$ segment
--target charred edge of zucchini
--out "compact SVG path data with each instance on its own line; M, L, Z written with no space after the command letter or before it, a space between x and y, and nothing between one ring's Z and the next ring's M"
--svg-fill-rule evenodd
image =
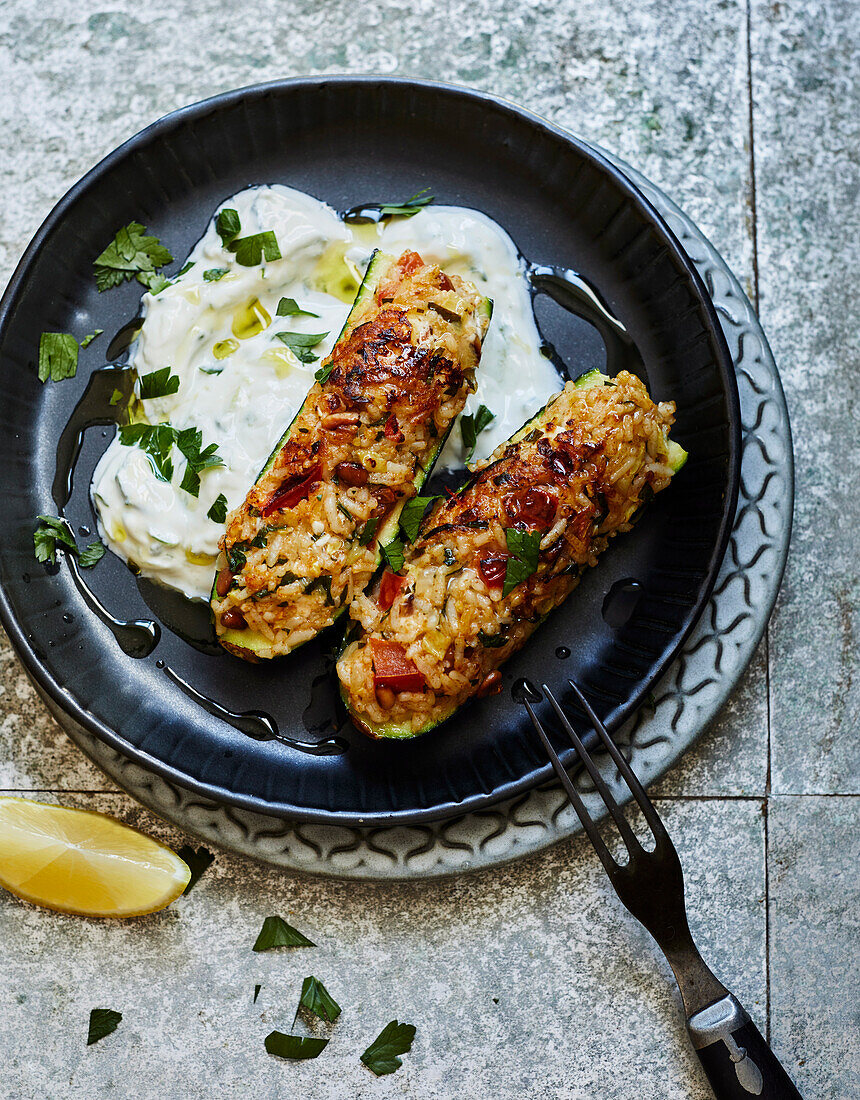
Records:
M425 735L452 717L458 710L472 702L478 697L473 694L458 706L453 706L441 716L416 730L409 726L394 724L372 727L349 706L348 694L341 682L340 694L352 722L360 731L374 740L411 739ZM536 427L561 394L552 395L546 404L509 438L505 446L519 442ZM668 459L667 464L675 474L684 466L688 458L688 452L676 442L667 438ZM574 380L575 389L584 389L613 382L597 368L584 373ZM553 608L539 619L534 630L525 641L529 640L557 607ZM471 485L481 470L477 470L458 491L462 491ZM579 570L574 588L578 585L585 568ZM338 655L338 660L349 644L345 643Z
M356 315L396 262L396 258L377 249L372 254L352 307L333 347L331 354L354 324ZM251 629L239 630L229 629L217 637L219 642L231 654L256 664L263 659L272 659L271 644L267 638ZM405 498L392 511L376 535L376 551L375 570L382 563L382 547L396 537L401 512L406 502ZM453 428L455 417L446 433L440 437L423 470L419 470L412 482L417 496L430 474ZM290 435L293 425L303 411L313 389L312 383L308 394L287 428L273 449L267 461L255 479L254 485L269 472ZM483 297L478 310L486 318L485 337L493 312L493 300ZM345 602L332 614L332 623L342 616L347 607ZM217 571L210 594L210 604L216 593ZM280 656L286 656L306 643L301 643Z

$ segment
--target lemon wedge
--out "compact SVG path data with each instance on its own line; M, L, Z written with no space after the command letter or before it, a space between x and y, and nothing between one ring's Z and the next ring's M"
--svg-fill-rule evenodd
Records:
M128 917L151 913L166 907L183 892L192 875L187 865L171 849L106 815L11 797L0 797L0 885L28 902L59 911L93 917Z

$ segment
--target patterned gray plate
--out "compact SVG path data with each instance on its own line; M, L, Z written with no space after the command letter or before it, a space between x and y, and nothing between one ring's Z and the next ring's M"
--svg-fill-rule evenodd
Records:
M787 555L793 504L793 461L787 407L775 364L754 311L730 269L694 224L674 203L634 169L600 149L625 172L660 212L698 268L713 299L735 364L741 407L743 442L740 495L733 533L713 595L679 657L654 689L654 707L645 708L617 734L646 787L666 771L701 734L734 689L763 633L775 601ZM123 789L156 813L206 841L293 870L361 879L402 879L440 876L493 865L539 850L582 828L559 785L553 783L488 809L438 823L366 829L289 822L206 800L139 767L80 728L69 732L79 747ZM620 802L627 797L607 759L602 771ZM583 786L590 812L599 817L603 804Z

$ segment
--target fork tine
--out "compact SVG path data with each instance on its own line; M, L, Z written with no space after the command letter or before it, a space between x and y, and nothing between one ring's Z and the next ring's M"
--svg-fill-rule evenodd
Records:
M527 698L524 703L534 727L541 739L556 773L564 788L580 820L587 835L610 878L619 870L619 866L611 856L581 798L559 758L535 712Z
M571 679L567 680L578 700L631 791L657 840L668 839L668 834L651 801L629 764L610 736L605 727L594 711L589 702L577 684Z
M631 855L643 849L591 757L547 685L543 684L542 689L571 740L615 823Z

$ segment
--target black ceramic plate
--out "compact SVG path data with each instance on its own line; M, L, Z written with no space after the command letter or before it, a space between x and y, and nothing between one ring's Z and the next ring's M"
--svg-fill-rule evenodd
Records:
M550 777L550 769L509 689L521 675L548 682L565 696L565 677L574 676L589 690L611 728L630 715L678 649L705 604L724 552L736 501L739 461L739 412L732 363L708 295L692 264L654 209L620 172L576 139L518 108L478 93L440 85L376 79L333 78L282 82L232 92L173 113L137 135L100 163L59 203L30 245L0 305L0 468L3 472L2 618L22 662L61 723L83 725L127 756L211 798L289 817L354 824L441 817L507 797ZM176 683L176 676L231 710L267 713L284 737L313 742L330 737L341 721L327 653L338 639L330 635L279 662L250 666L181 637L205 635L205 624L152 588L141 590L130 570L110 554L86 577L96 597L117 618L161 619L159 642L146 658L130 657L85 600L66 562L48 570L33 559L32 534L36 514L57 511L53 492L59 439L94 370L104 366L109 336L136 314L141 288L133 281L100 296L93 281L92 262L119 226L136 219L149 226L180 260L199 237L218 202L248 185L276 182L298 187L343 210L365 201L397 199L428 185L439 201L479 208L505 227L528 260L576 269L592 282L637 341L654 397L678 402L676 436L691 458L671 488L657 498L633 533L618 539L569 600L506 667L503 694L474 703L434 733L410 743L372 743L346 725L336 731L348 747L341 755L313 755L278 740L255 740L207 711ZM542 296L536 300L539 323L573 377L603 362L603 347L593 328ZM76 379L41 386L34 365L42 330L85 334L98 326L107 334L82 353ZM66 513L74 526L96 527L87 489L92 469L115 429L95 426L87 431ZM606 594L627 578L642 585L636 606L604 616Z

